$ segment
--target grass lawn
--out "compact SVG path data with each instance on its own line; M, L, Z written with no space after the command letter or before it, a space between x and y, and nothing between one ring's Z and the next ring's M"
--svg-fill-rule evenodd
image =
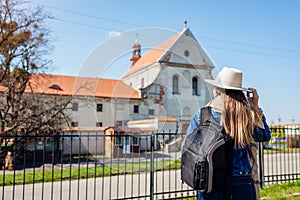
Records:
M289 199L293 200L296 199L300 199L300 180L293 182L288 182L280 184L275 184L264 186L264 187L261 191L261 196L263 199L278 200L282 200Z
M294 182L290 182L279 184L273 184L265 186L263 187L265 188L261 189L261 199L266 200L293 200L300 199L300 180ZM187 200L196 200L196 196L195 198L184 198Z
M0 175L0 186L6 185L6 186L10 185L29 184L43 182L50 182L66 180L72 180L90 178L97 177L112 176L117 175L130 174L142 172L149 171L150 167L150 162L141 162L139 163L116 164L91 167L69 168L60 170L60 169L30 172L22 173L8 173L4 175ZM157 171L165 170L180 169L180 161L164 160L162 161L154 162L154 170Z

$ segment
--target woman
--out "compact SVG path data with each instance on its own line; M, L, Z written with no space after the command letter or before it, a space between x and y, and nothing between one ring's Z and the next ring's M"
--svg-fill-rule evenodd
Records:
M255 162L250 162L251 159L255 161L255 151L251 151L251 147L254 142L264 142L270 140L270 131L265 118L261 110L258 106L259 97L256 90L254 88L242 89L242 72L237 69L224 67L217 76L215 80L204 80L208 83L214 86L214 98L205 106L209 106L213 117L222 124L226 132L234 141L233 158L232 166L233 170L230 195L229 199L233 199L252 200L259 199L259 192L256 193L253 178L251 175L255 169ZM226 199L227 189L225 187L207 194L198 194L198 199L203 199L207 200L214 199ZM200 126L200 110L198 110L192 118L187 131L187 135ZM245 96L243 91L247 91L247 97Z

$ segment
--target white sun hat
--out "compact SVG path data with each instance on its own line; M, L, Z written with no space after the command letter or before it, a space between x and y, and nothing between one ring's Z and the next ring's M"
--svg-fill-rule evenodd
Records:
M242 85L243 74L241 70L234 68L232 68L224 67L219 73L216 78L215 80L209 79L205 79L205 83L206 82L216 87L217 87L225 89L238 90L247 90L247 88L243 88Z

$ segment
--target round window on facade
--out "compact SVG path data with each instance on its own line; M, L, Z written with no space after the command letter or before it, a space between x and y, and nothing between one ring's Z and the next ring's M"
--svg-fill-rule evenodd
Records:
M185 49L184 54L187 58L189 56L189 52L190 51L186 50Z

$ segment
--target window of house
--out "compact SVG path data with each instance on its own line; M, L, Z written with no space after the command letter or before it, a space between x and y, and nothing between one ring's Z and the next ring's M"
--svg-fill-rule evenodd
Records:
M184 53L184 54L187 58L190 54L188 50L185 50Z
M123 125L123 121L116 121L116 126L122 126Z
M71 127L78 127L78 122L72 121L71 123Z
M122 146L122 135L120 133L116 132L114 138L115 147L116 146Z
M192 82L192 94L197 96L201 95L199 93L198 82L198 78L197 77L193 77Z
M72 111L78 111L78 103L74 102L72 104Z
M139 137L136 136L132 136L132 145L134 146L138 146L139 144Z
M62 91L62 90L58 85L54 84L49 87L50 88L55 90L59 90Z
M178 76L174 75L172 81L172 86L173 92L172 90L173 94L179 94L179 83Z
M148 115L154 115L154 109L148 109Z
M96 107L97 112L102 112L103 110L103 104L97 104Z
M134 113L139 113L139 106L138 105L134 105L133 109Z
M103 127L103 123L101 122L96 122L96 127Z

